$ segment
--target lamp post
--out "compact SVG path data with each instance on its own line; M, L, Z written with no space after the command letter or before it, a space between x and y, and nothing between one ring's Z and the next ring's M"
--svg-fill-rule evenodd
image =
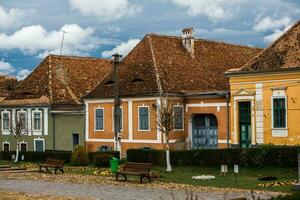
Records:
M114 69L113 73L114 77L114 131L115 139L114 150L120 152L120 157L121 155L121 142L120 123L120 117L121 111L120 107L121 103L119 88L119 74L121 61L120 59L122 56L123 55L115 54L113 56L113 61L112 61Z

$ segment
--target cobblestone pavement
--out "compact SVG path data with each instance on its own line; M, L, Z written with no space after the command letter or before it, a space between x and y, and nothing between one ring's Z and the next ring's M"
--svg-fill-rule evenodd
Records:
M6 179L0 178L0 190L5 191L20 192L28 194L43 195L43 196L37 199L50 199L46 196L62 196L70 198L74 198L107 200L107 199L120 200L127 199L125 200L144 199L150 200L159 199L167 200L176 199L180 200L182 199L186 199L186 192L181 190L162 189L156 188L144 188L140 187L102 184L86 184L68 183L48 181L38 180L18 180ZM204 200L224 200L224 193L216 191L196 191L193 195L197 195L199 200L201 199ZM250 192L243 192L229 192L226 194L228 199L241 197L245 196L252 200ZM258 194L261 198L266 199L270 197L275 194L264 193L262 194Z

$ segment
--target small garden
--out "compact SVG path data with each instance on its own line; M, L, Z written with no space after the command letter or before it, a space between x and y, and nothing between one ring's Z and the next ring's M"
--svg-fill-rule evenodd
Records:
M222 188L234 188L252 190L263 190L283 192L290 192L292 184L296 183L297 179L297 159L298 147L287 147L263 146L258 148L248 149L227 149L205 150L171 151L171 163L173 168L172 172L166 172L165 167L165 152L158 150L132 149L127 151L127 161L134 162L150 162L154 164L152 170L153 180L164 183L175 184L185 184L195 186L204 186ZM77 146L73 153L69 152L24 152L24 160L16 164L10 161L12 152L1 152L1 156L0 165L4 165L9 164L14 166L25 167L30 169L38 167L36 163L44 161L48 157L66 160L65 170L66 174L72 174L89 175L103 177L115 177L109 168L109 160L113 157L119 157L118 152L97 152L87 153L82 146ZM227 165L228 169L224 176L221 175L221 165ZM139 177L129 177L130 181L138 184ZM239 168L238 173L234 173L233 165L238 164ZM119 162L121 164L126 161L123 160Z

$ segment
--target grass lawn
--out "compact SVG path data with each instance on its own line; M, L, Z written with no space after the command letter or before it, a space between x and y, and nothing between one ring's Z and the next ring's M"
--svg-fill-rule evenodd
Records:
M264 176L274 176L278 177L278 180L269 182L277 182L286 181L297 180L297 169L287 168L266 168L262 169L252 168L240 168L240 172L237 177L237 183L235 183L235 175L233 172L233 168L229 168L226 176L220 176L220 168L206 167L174 167L172 172L166 172L165 168L159 167L155 167L151 170L156 174L160 174L163 177L156 180L164 182L170 182L194 185L204 186L208 186L226 188L238 188L243 189L266 190L287 192L291 192L291 185L282 186L264 187L259 187L258 184L263 183L270 183L266 181L259 181L257 177ZM64 170L68 173L78 174L95 175L94 172L100 170L94 168L90 166L92 168L88 168L81 170ZM212 175L217 178L213 180L196 180L192 179L192 176L197 176L200 175ZM12 162L0 160L0 165L12 164L12 166L20 166L29 162L20 162L16 164ZM138 180L138 177L130 177L131 180ZM66 165L67 168L70 165ZM95 174L98 176L100 174Z
M260 176L274 176L278 177L278 181L297 180L297 169L279 168L268 168L264 169L246 168L240 168L240 172L237 177L237 185L235 182L235 176L233 172L233 168L228 169L229 173L226 174L226 176L220 176L220 168L188 167L175 167L172 172L166 172L164 168L159 168L157 167L152 171L160 173L163 177L158 180L165 182L171 182L189 184L194 185L207 186L227 188L255 189L256 190L269 190L276 191L291 192L291 185L284 186L262 187L256 186L260 183L269 183L265 181L259 181L258 178ZM192 176L197 176L199 175L213 175L217 179L211 180L196 180L192 179ZM269 182L274 182L273 180Z

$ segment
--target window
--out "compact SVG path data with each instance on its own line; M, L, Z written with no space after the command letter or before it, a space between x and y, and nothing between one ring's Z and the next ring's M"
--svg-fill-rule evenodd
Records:
M8 112L2 112L2 129L4 130L8 130L10 125L10 113Z
M149 131L149 107L139 107L139 130L142 131Z
M45 151L44 140L42 139L34 139L34 150L38 152L42 152Z
M25 129L27 124L25 123L27 123L26 118L26 112L22 111L19 111L18 114L18 119L21 124L22 124L23 128L24 129Z
M27 151L27 143L23 142L21 144L20 142L20 147L21 151Z
M123 131L123 108L119 108L119 112L120 116L119 121L120 127L120 131ZM112 112L113 124L112 128L114 131L114 125L115 127L114 120L114 109L113 107Z
M286 128L286 99L284 98L273 98L273 128Z
M104 130L104 109L102 108L99 108L95 109L95 130Z
M181 130L183 129L183 107L181 106L174 106L173 110L174 112L174 129Z
M10 151L10 143L8 142L4 142L3 145L3 151L7 151L5 152Z
M33 130L41 130L41 124L42 122L41 117L41 113L40 111L36 111L34 112L33 113Z

